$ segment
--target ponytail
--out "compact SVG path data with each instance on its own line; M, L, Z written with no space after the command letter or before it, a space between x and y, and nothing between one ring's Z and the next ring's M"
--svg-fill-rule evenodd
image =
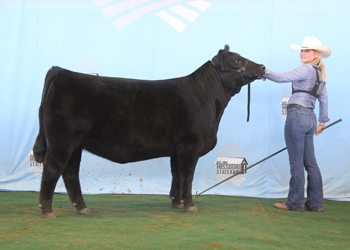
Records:
M322 81L324 82L326 81L326 77L325 68L322 61L321 52L319 52L319 56L309 64L313 64L312 65L316 64L316 66L320 68L322 75Z

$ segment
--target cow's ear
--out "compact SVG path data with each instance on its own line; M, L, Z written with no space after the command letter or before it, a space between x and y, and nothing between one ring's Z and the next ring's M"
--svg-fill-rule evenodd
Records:
M224 50L220 50L217 55L212 58L212 62L216 67L221 69L221 71L224 71L223 58L222 59Z
M229 45L225 45L224 50L227 52L229 52Z

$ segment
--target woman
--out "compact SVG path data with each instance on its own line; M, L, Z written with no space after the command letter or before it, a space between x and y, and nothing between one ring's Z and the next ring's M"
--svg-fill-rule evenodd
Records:
M287 117L285 125L285 140L289 156L291 177L288 198L284 203L275 203L275 207L281 209L299 211L309 210L319 212L324 211L322 179L321 174L314 155L313 134L320 134L328 121L328 103L327 92L325 84L326 77L324 65L322 63L322 58L330 57L331 53L330 49L322 45L321 41L314 37L305 37L302 46L294 44L290 45L292 49L300 49L300 59L303 65L289 72L283 73L277 73L266 69L265 78L278 83L288 82L292 82L293 92L287 106ZM313 110L315 107L316 98L319 100L319 123L317 126L316 116ZM304 200L304 185L305 181L304 172L304 167L307 172L307 201Z

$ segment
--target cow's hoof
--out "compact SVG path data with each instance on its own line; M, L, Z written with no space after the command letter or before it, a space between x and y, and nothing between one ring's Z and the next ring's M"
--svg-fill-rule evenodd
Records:
M88 215L86 214L91 214L91 211L87 208L85 208L81 210L77 213L79 214Z
M173 208L182 209L184 208L184 204L182 203L175 203L177 204L173 203L172 202L172 206Z
M47 214L43 214L42 217L43 218L47 219L56 218L55 214L53 213L45 213Z
M186 207L185 212L193 213L197 213L198 211L198 209L194 206L192 206L187 208Z

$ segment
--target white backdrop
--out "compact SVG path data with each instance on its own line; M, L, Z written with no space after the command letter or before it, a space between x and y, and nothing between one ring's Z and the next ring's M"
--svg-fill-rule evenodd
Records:
M300 66L299 51L290 49L291 43L301 44L304 36L315 36L332 50L332 56L324 60L328 73L329 114L331 122L340 118L344 120L315 138L316 155L323 177L325 198L350 201L349 142L349 115L346 95L349 95L347 56L349 52L349 14L350 2L345 0L322 1L318 0L229 0L31 0L0 0L1 37L0 48L1 87L0 92L0 191L16 190L39 191L42 167L31 164L29 155L38 131L38 110L46 72L54 65L81 72L96 73L100 75L144 79L167 79L190 74L204 63L212 58L226 44L230 45L231 50L274 71L285 72ZM254 81L252 87L250 123L246 123L247 87L243 87L240 93L233 97L223 116L219 129L217 147L199 160L193 184L193 192L200 192L229 176L216 174L215 162L218 156L227 157L234 156L245 157L249 166L285 147L283 133L285 116L281 114L281 99L291 95L290 83L278 84L268 81ZM84 152L80 173L83 192L92 194L101 193L168 194L171 180L170 158L163 158L120 165ZM265 197L269 198L286 197L289 183L289 166L287 152L284 151L231 180L211 190L207 194ZM55 192L66 192L64 185L60 179Z

